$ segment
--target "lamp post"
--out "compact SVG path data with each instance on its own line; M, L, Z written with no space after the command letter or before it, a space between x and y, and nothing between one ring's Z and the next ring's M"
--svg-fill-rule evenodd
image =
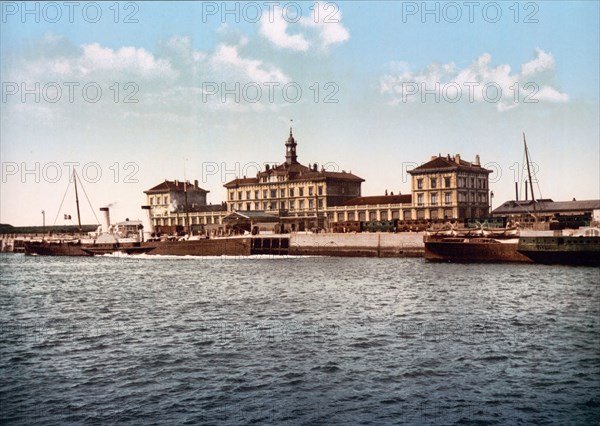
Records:
M492 214L493 208L493 203L494 193L492 190L490 193L490 215Z
M45 211L43 210L41 211L43 218L43 226L42 233L44 237L45 234Z

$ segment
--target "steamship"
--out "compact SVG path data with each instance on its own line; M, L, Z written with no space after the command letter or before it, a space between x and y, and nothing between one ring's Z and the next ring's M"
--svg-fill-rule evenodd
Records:
M118 253L122 253L130 255L141 254L157 255L194 256L251 255L251 239L230 237L213 239L193 237L174 241L156 240L153 236L153 229L150 211L150 206L142 206L144 213L142 222L137 228L137 233L133 235L120 235L110 224L110 215L108 206L100 208L102 218L100 227L93 238L84 238L80 236L74 239L44 239L40 241L29 241L24 243L24 255L57 256L91 256ZM77 175L74 171L73 177L78 224L81 230L81 224L77 186Z

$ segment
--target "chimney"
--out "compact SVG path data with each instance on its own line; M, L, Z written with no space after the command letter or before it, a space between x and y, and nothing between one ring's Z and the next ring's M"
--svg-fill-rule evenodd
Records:
M151 206L145 205L141 207L144 212L142 218L142 222L143 230L142 228L143 241L148 241L151 237L154 230L152 223L151 216Z
M101 234L105 234L109 233L110 222L109 209L108 207L102 207L101 209L100 207L101 215Z
M460 154L456 154L455 156L455 160L456 164L460 164L461 157L460 159Z
M431 160L435 160L437 157L438 156L432 155L431 158Z
M194 186L197 190L199 187L197 178L195 181L194 179Z
M480 156L477 154L475 157L475 165L480 166Z
M177 188L178 186L179 180L178 182L177 178L175 181L174 179L174 183Z

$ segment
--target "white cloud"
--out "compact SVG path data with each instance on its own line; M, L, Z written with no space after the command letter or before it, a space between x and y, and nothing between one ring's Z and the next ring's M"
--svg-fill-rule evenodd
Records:
M350 37L349 31L345 28L341 22L342 17L337 4L329 2L325 3L315 2L311 8L312 12L309 16L300 18L298 22L288 22L285 18L281 7L274 7L271 13L263 13L260 22L259 33L270 42L278 48L289 49L296 51L306 51L311 48L326 51L333 45L347 41ZM303 28L304 32L289 33L291 29L298 30Z
M243 58L239 55L238 46L232 45L220 44L217 48L214 54L211 58L212 65L216 68L228 70L232 71L243 79L249 82L261 83L270 82L280 82L284 83L290 80L281 70L276 67L264 64L261 60Z
M339 7L336 3L326 2L327 3L315 2L312 8L312 16L300 19L300 23L304 26L316 30L319 41L319 47L323 50L327 50L329 46L347 41L350 37L349 31L341 24L342 16Z
M263 13L260 21L259 32L261 35L278 47L301 51L306 51L309 47L309 43L302 34L295 34L291 35L287 33L288 25L282 14L282 9L279 7L273 7L274 13Z
M537 48L536 58L522 65L520 73L513 73L510 65L506 64L492 66L492 56L488 53L484 53L474 60L467 66L461 69L453 63L444 64L432 63L422 70L417 72L412 71L406 62L390 62L390 73L381 77L379 87L380 93L393 96L388 104L393 106L409 102L486 102L495 104L498 111L507 111L525 103L552 102L568 102L569 96L555 88L548 79L548 72L554 69L554 57L549 53Z
M548 70L554 69L554 57L549 53L545 52L537 47L536 52L536 58L531 61L526 63L521 66L521 73L523 76L527 76L531 75Z
M156 54L139 47L126 46L115 49L95 43L73 46L62 36L45 36L32 45L36 47L9 62L3 69L4 79L20 89L22 82L28 88L39 87L39 94L55 118L63 116L77 116L73 108L91 104L83 99L82 87L92 83L101 90L92 90L90 97L101 93L96 109L103 104L115 110L115 102L120 110L135 110L137 114L153 114L159 107L185 116L192 109L204 108L246 111L280 107L283 102L282 87L292 79L280 68L261 59L250 57L244 53L249 40L241 36L236 43L220 43L211 52L204 52L194 48L191 38L186 36L172 37L160 43ZM40 117L44 110L34 108L34 101L24 103L17 107L22 95L18 93L11 96L7 109L12 107L12 113L24 117L31 111L31 116ZM249 83L253 83L250 91L241 93L242 96L222 96L222 92L244 88ZM57 83L63 92L56 102L49 102L44 99L55 99L53 88ZM74 102L69 101L70 90L64 83L76 83ZM206 84L210 84L213 91L216 86L218 91L207 97L204 90ZM139 102L129 103L123 102L127 96ZM262 96L256 96L256 86L262 90ZM47 84L53 85L48 92L43 91ZM275 83L274 89L263 83ZM270 96L272 89L276 98ZM34 94L27 99L34 99Z

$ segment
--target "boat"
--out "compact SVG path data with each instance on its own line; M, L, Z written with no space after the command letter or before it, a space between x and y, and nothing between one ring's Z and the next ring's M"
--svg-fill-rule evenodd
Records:
M507 224L507 228L486 228L480 222L478 228L457 229L429 230L424 233L424 256L426 260L433 261L464 262L513 262L530 263L534 261L517 250L521 236L521 230L515 225ZM530 184L532 183L528 151L524 133L523 139ZM534 209L533 216L537 219L534 202ZM533 198L533 186L531 186L531 193Z
M196 256L217 256L226 255L230 256L249 255L253 253L253 241L248 237L202 238L196 236L187 236L172 240L169 236L163 239L156 238L150 215L150 206L141 206L144 213L143 220L139 227L136 235L120 235L110 224L109 207L100 208L102 217L100 226L93 238L82 236L76 173L74 170L72 178L74 184L78 223L80 232L77 237L59 238L44 238L40 241L24 241L24 254L30 256L93 256L120 253L128 255L146 254L151 255Z
M492 238L484 236L458 236L460 237L437 235L429 235L424 237L424 244L425 248L424 255L425 259L429 261L448 262L512 262L531 263L532 260L518 251L519 236L515 236L512 230L503 236L497 236Z
M550 264L579 265L600 266L600 229L596 228L584 228L571 235L521 237L519 240L517 251L535 263Z

